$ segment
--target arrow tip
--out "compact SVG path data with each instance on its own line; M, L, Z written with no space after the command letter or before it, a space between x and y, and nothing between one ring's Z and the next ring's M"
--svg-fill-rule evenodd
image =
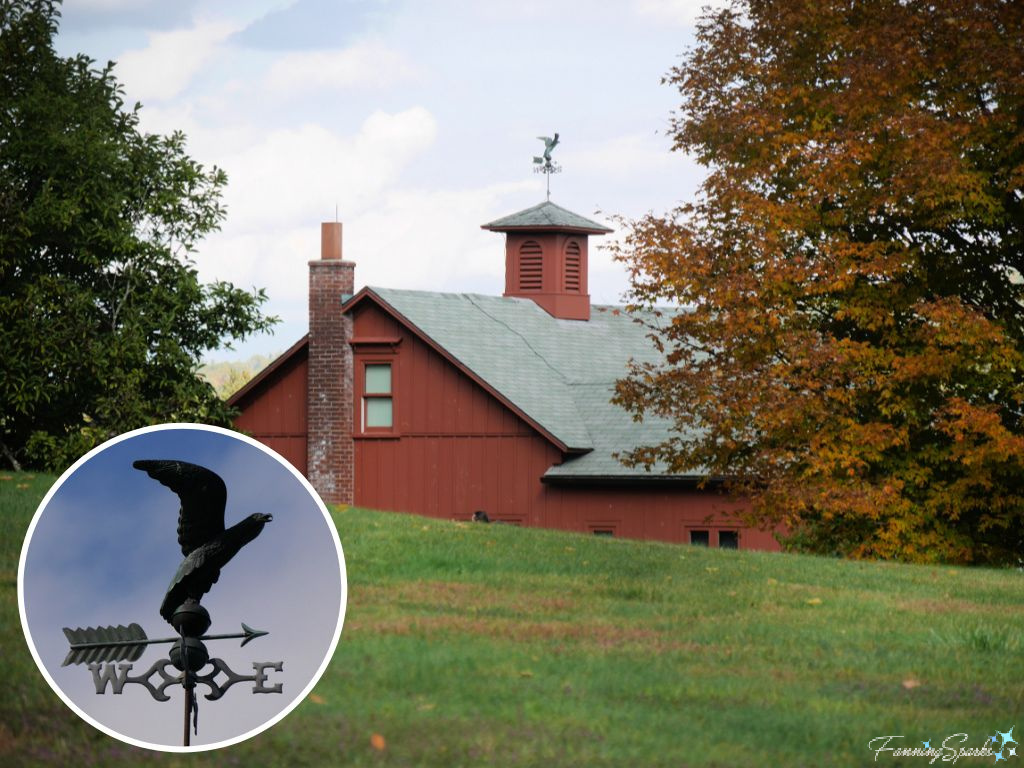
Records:
M241 642L240 647L244 647L247 643L256 638L269 634L268 631L257 630L248 626L244 622L241 624L244 635L244 637Z

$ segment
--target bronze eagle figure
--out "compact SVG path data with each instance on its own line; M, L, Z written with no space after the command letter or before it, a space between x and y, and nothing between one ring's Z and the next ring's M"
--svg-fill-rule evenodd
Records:
M243 546L257 537L266 523L272 521L272 514L255 513L225 530L224 521L227 492L224 482L217 474L201 466L177 460L137 460L132 467L143 471L175 493L180 498L180 506L177 533L184 559L178 567L160 607L161 617L170 622L177 608L188 599L198 602L218 580L221 570Z
M556 131L552 137L538 136L537 138L545 143L545 147L544 151L540 157L534 156L533 160L535 164L551 164L551 153L555 147L559 144L559 135Z

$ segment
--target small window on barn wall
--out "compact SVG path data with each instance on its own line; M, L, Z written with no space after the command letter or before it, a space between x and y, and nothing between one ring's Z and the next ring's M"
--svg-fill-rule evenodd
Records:
M540 243L535 240L528 240L520 246L519 255L519 285L521 291L541 291L543 287L543 253Z
M367 363L364 368L363 407L362 412L364 430L382 429L389 430L393 428L392 367L390 363Z
M587 529L589 533L596 536L615 537L617 534L618 523L615 521L592 521L587 523Z
M580 293L581 287L581 249L578 240L571 240L566 244L565 255L565 283L564 288L566 292Z
M718 544L719 548L735 549L739 549L739 533L735 530L720 530L718 533Z
M689 541L691 545L708 547L710 543L709 531L707 530L691 529L690 534Z

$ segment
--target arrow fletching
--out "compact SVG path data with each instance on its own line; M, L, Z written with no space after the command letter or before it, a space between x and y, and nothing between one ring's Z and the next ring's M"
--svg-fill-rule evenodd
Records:
M122 625L91 628L62 629L70 644L70 650L62 665L81 664L93 662L132 661L138 660L144 652L147 641L146 633L139 624L133 623L126 627Z

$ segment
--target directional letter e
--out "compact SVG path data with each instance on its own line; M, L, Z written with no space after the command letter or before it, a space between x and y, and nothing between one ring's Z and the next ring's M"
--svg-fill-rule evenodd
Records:
M252 662L253 666L256 672L253 678L254 682L253 693L281 693L283 689L283 684L279 683L269 686L266 685L267 681L267 669L272 669L279 672L283 670L283 661L276 662Z

